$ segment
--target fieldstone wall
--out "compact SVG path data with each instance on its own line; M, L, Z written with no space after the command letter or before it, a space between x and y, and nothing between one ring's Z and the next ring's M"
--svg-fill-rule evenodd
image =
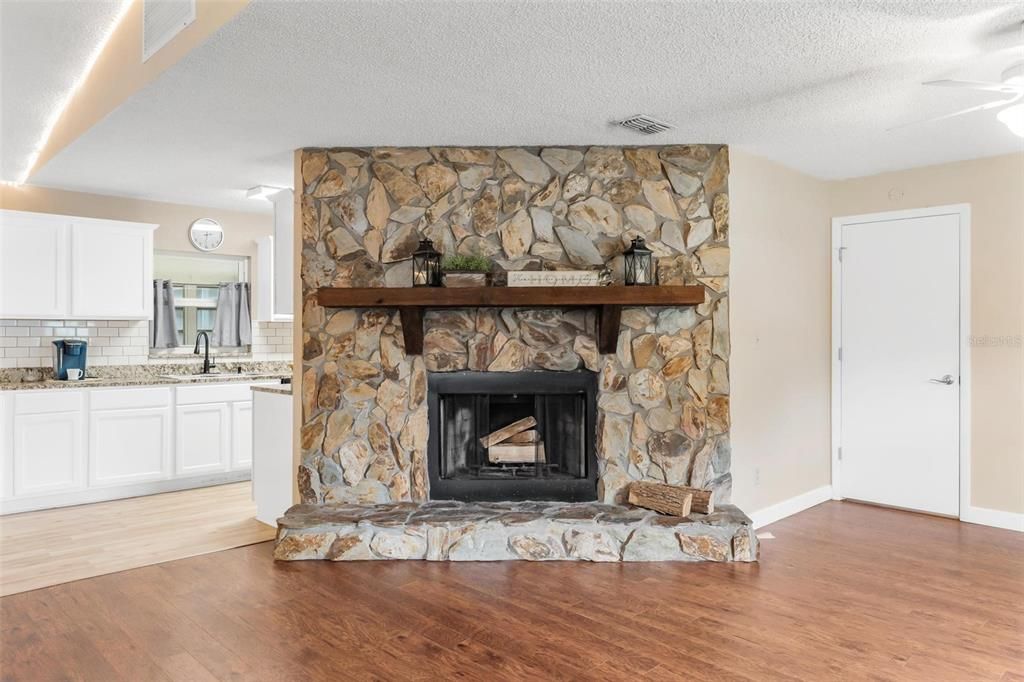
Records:
M728 197L728 148L712 144L630 148L439 148L307 149L301 154L302 310L303 354L300 492L304 503L427 501L427 373L468 369L480 371L569 370L585 367L600 374L598 438L599 500L620 503L630 480L651 480L716 488L718 502L728 502L731 489L729 432ZM397 311L322 309L314 300L317 287L411 287L411 255L423 234L443 252L491 256L506 270L610 268L616 281L622 282L622 252L635 235L643 235L656 256L660 284L703 284L708 296L701 306L674 309L625 308L615 355L597 354L594 315L578 311L473 309L427 313L423 357L406 357Z

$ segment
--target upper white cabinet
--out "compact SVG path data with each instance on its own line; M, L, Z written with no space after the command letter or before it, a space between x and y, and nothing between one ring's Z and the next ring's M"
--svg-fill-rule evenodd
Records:
M277 267L276 260L279 251L276 247L276 237L268 235L255 240L257 248L256 267L256 286L254 290L254 319L261 322L278 321L292 321L291 289L282 297L278 290L278 281L288 274L282 275Z
M0 318L61 319L149 319L152 311L152 261L154 224L81 218L47 214L0 210Z
M71 226L71 316L94 319L127 318L151 318L153 300L152 278L153 236L152 226L103 222L86 222L74 221Z
M61 318L69 311L69 291L68 244L70 224L66 219L56 220L57 216L9 211L0 211L0 318Z

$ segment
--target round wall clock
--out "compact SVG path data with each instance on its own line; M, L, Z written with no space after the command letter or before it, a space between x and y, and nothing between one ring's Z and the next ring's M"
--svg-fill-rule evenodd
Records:
M218 248L223 244L224 238L224 231L221 225L217 221L207 218L196 219L190 226L189 231L189 239L191 243L196 249L206 252L212 251Z

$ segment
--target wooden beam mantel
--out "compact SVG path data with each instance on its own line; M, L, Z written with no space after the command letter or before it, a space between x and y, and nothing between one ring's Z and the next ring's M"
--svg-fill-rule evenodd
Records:
M703 286L685 286L630 286L556 287L486 287L464 288L422 287L394 288L319 288L317 298L321 306L331 308L397 308L401 316L406 352L412 355L422 355L424 310L434 308L514 307L527 308L555 307L560 308L593 308L598 310L598 345L600 353L615 353L622 307L676 307L698 305L705 301L705 291Z

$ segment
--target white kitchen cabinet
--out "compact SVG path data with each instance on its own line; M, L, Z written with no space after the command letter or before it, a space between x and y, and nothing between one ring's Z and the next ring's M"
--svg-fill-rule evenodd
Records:
M98 389L91 393L89 415L89 483L90 487L116 485L163 479L171 475L171 446L172 440L171 389L166 387Z
M253 448L252 417L253 405L252 401L232 403L231 408L232 412L231 417L232 430L231 469L236 470L250 468L253 460Z
M71 317L101 319L124 318L148 319L152 316L153 294L152 285L153 231L137 224L124 224L107 221L93 221L85 222L78 220L71 224L70 268L71 274Z
M82 391L68 391L53 401L40 400L40 395L17 395L14 400L12 465L13 469L13 495L18 496L81 490L85 485L85 453L83 433Z
M224 471L228 469L230 454L230 412L229 405L225 403L209 403L207 404L177 405L175 434L176 444L176 473L180 475Z
M0 318L61 318L69 311L68 298L70 289L67 245L70 224L68 220L42 214L7 211L0 211Z
M293 504L294 472L292 432L292 422L294 411L292 395L258 391L253 393L253 447L252 477L253 497L256 504L256 519L270 525L275 525L277 520Z
M0 318L55 319L149 319L152 311L152 245L154 224L82 218L49 214L0 210Z
M284 291L279 291L278 280L287 274L282 275L277 262L280 252L274 236L268 235L255 240L257 251L253 310L255 321L293 321L290 286ZM287 251L290 257L292 251L289 247Z
M13 391L0 391L0 514L12 513L137 496L249 479L253 458L252 385L267 385L269 381L200 384Z

